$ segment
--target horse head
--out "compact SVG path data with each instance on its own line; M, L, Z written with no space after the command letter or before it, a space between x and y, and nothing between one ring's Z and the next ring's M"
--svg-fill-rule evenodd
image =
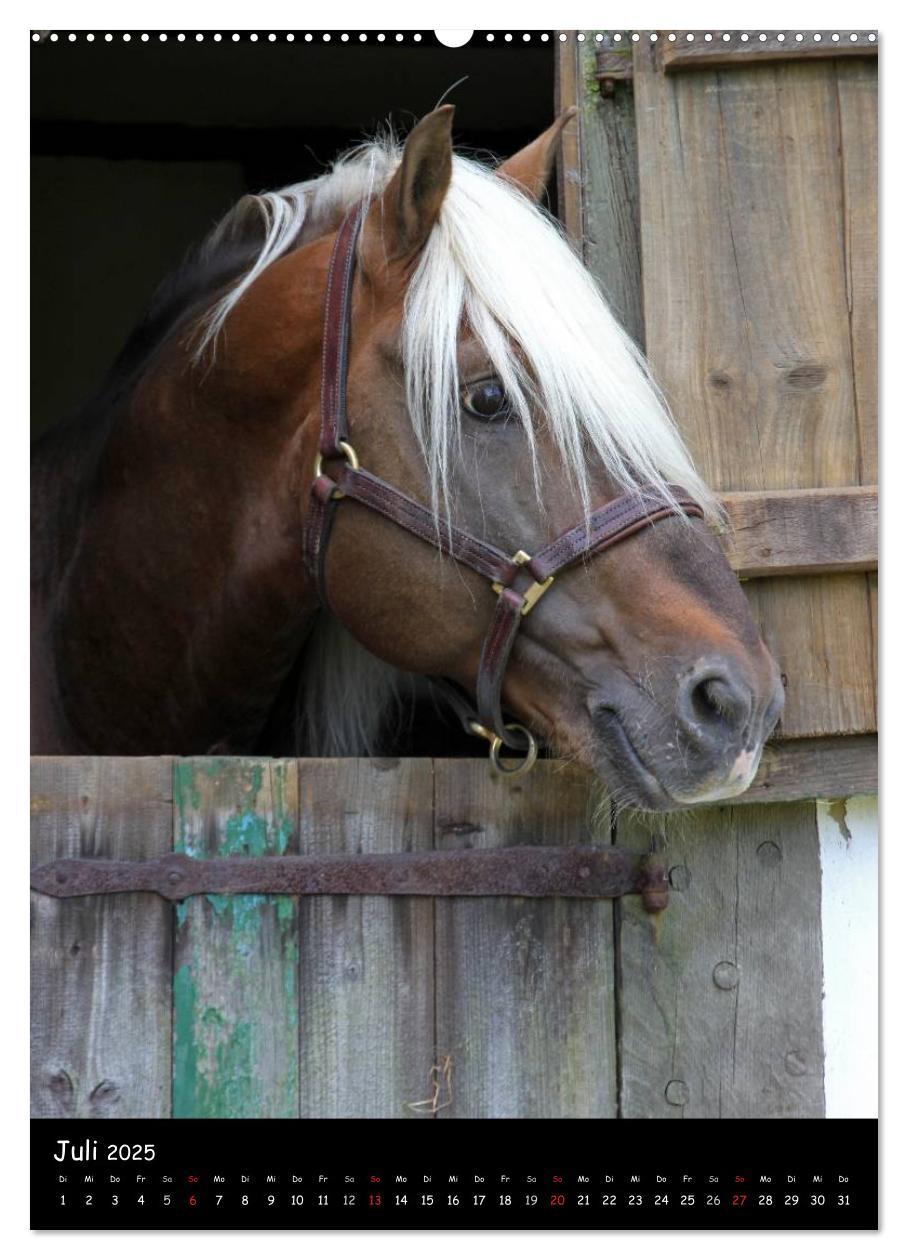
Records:
M782 706L779 676L711 527L718 516L638 355L617 326L595 286L536 202L546 183L562 120L494 173L452 154L450 107L429 115L414 129L386 181L376 170L363 223L350 316L351 339L346 370L348 422L359 459L379 478L432 508L439 533L437 548L352 499L337 512L325 563L325 588L333 615L368 652L408 673L452 679L471 693L495 596L482 576L443 553L448 526L496 543L505 552L532 555L604 504L644 481L672 503L676 482L703 505L706 524L675 510L614 548L565 570L522 624L504 677L503 697L508 710L551 745L595 769L618 798L656 808L733 796L748 787ZM318 429L314 400L306 425L313 442Z
M212 256L254 235L253 255L193 320L192 365L181 332L131 404L169 414L191 375L193 402L180 412L180 478L171 478L172 508L186 537L219 545L217 565L196 563L191 589L209 591L189 694L222 688L210 703L228 712L226 677L251 732L319 615L323 630L311 638L302 678L303 708L319 710L309 728L349 733L306 751L364 753L400 678L447 679L472 697L498 595L485 575L450 553L453 530L488 542L507 557L534 556L610 502L646 488L665 508L608 551L580 547L577 562L561 568L520 624L500 684L507 713L556 751L593 769L618 801L658 809L737 795L749 785L783 704L779 675L715 535L722 516L692 462L639 353L615 321L594 281L537 200L545 188L565 117L496 170L452 153L450 106L422 119L401 149L390 142L362 146L318 180L242 202L206 246ZM413 531L349 493L332 504L332 530L322 556L322 596L305 572L300 541L320 507L311 489L323 425L324 301L339 231L353 210L362 220L347 308L349 338L344 365L349 446L364 469L415 502L432 526ZM239 505L230 519L190 502L190 464L212 489L221 477ZM214 625L228 614L241 621L217 684ZM172 602L188 625L189 580ZM262 703L253 704L253 653L261 673ZM162 460L131 476L151 487ZM119 526L111 515L102 526L107 551ZM215 728L197 723L203 751ZM159 524L148 533L150 546L161 546ZM678 490L700 515L683 510Z

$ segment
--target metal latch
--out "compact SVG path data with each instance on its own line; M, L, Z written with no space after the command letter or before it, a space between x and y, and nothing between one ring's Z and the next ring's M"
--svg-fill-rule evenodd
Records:
M417 853L206 858L199 859L176 853L145 860L119 860L96 858L62 858L36 868L31 873L31 889L57 898L128 892L153 892L173 902L198 894L469 896L611 898L638 893L647 911L658 912L667 906L668 884L665 864L660 854L631 852L618 848L519 846L500 849Z

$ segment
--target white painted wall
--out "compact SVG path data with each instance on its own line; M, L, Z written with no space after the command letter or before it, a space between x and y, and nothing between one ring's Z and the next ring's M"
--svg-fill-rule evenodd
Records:
M837 802L817 802L817 814L822 875L822 919L824 988L823 1011L826 1111L828 1118L874 1117L878 1115L878 877L877 849L878 823L877 797L863 796Z

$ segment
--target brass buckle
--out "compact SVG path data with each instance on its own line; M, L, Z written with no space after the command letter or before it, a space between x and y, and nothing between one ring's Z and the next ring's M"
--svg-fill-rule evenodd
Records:
M521 616L526 616L550 587L556 575L552 574L543 582L534 582L523 594L524 601L521 611ZM523 567L531 561L532 557L521 549L511 557L511 561L519 567ZM504 588L503 583L494 582L491 587L498 596Z
M526 737L528 746L522 761L515 765L508 765L501 760L500 754L504 744L503 740L476 720L469 722L471 732L481 738L487 739L490 745L489 757L495 772L512 779L520 777L532 770L538 756L538 745L536 739L528 729L517 723L507 724L504 729L521 733Z
M344 440L338 440L337 444L338 448L346 457L348 466L354 471L358 470L360 466L357 454L352 445ZM316 457L314 468L314 476L317 481L323 475L323 457L320 451ZM332 499L339 499L344 497L344 491L336 487L332 493Z

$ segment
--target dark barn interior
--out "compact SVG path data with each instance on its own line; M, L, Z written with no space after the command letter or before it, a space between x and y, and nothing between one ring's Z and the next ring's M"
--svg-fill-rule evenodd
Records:
M457 106L455 137L460 147L507 155L544 129L552 120L554 60L552 43L513 44L476 42L459 49L446 49L427 31L419 44L370 43L305 43L304 38L234 42L153 37L113 46L100 40L35 44L32 50L32 259L32 431L36 435L75 409L97 386L157 284L184 254L243 193L281 186L319 173L339 151L362 140L389 120L403 132L460 79L447 98Z

